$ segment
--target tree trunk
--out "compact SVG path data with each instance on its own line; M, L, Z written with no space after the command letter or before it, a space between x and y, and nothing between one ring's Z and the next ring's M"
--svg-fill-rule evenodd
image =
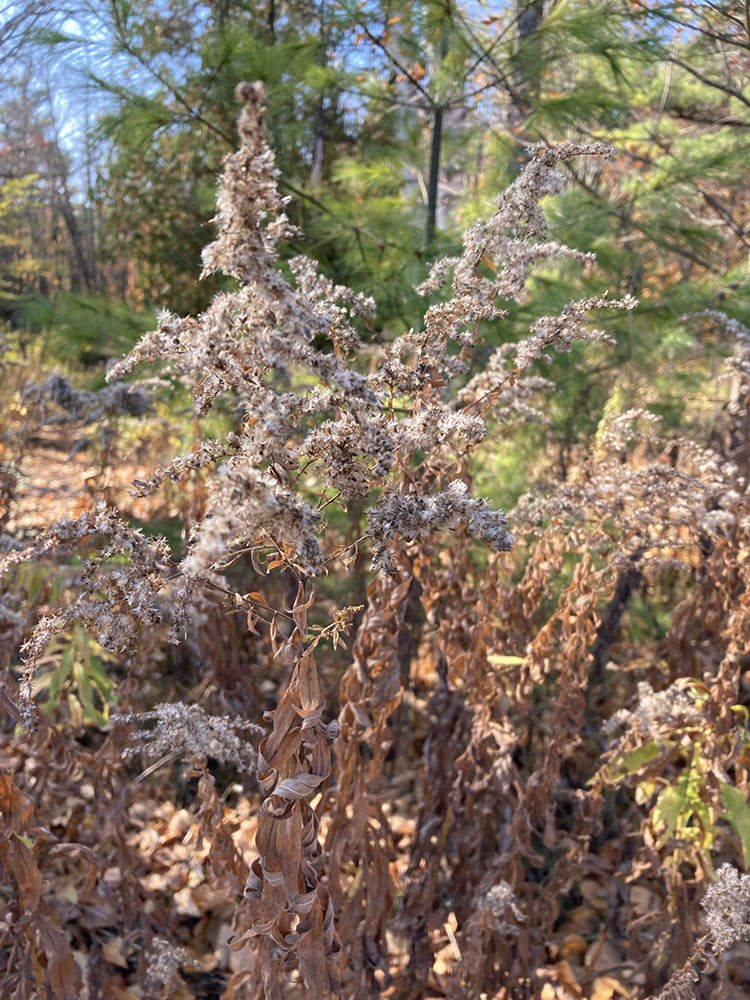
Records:
M325 158L326 128L326 119L324 103L324 93L321 92L316 111L315 132L310 180L310 185L314 191L322 186ZM325 67L327 59L327 43L328 39L325 21L325 0L320 5L320 44L317 61L319 66Z
M528 116L531 109L531 102L539 95L541 75L541 39L538 31L544 16L544 0L516 0L516 20L517 26L514 75L514 83L519 102L514 107L519 118Z
M436 227L436 220L439 179L440 156L442 136L443 107L436 107L434 112L429 173L426 230L426 243L429 247L434 241Z
M325 110L322 96L321 96L316 113L316 123L313 156L310 178L310 184L313 189L318 189L322 185L325 156L326 126Z
M597 630L596 639L592 651L592 665L585 694L586 716L589 722L594 709L593 700L597 691L601 690L604 683L606 666L611 649L618 639L620 634L623 616L631 600L643 583L643 576L639 564L644 550L640 549L630 556L631 565L623 567L618 574L613 595L608 606L602 615L601 622Z
M428 247L433 243L435 235L439 185L439 177L444 107L437 103L434 107L429 171L426 228L426 243ZM445 30L442 31L440 46L440 63L445 58L448 48L448 38Z
M74 274L76 270L85 289L90 292L94 291L96 285L93 265L86 246L71 202L66 187L60 200L60 211L66 225L71 242L76 267L71 269L71 274Z
M510 112L511 129L516 137L516 162L519 172L528 158L528 151L521 139L529 138L527 130L527 120L532 110L534 101L539 96L542 64L541 38L538 30L544 17L544 0L516 0L516 38L513 74L512 76L514 91Z

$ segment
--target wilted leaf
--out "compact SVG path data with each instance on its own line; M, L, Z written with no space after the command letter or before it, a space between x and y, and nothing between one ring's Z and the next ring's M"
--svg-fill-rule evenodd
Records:
M114 937L102 945L102 955L106 961L122 968L128 968L128 963L125 956L124 945L124 941L119 937Z
M10 856L10 866L18 887L21 904L25 913L33 913L38 909L41 897L41 874L38 868L32 852L27 844L19 837L15 835L10 838L9 850Z
M48 913L36 924L42 950L46 960L47 974L53 997L57 1000L78 1000L81 992L81 974L64 932L52 921L57 919L57 915L47 907Z
M618 980L610 976L602 976L594 980L590 1000L613 1000L614 997L619 996L627 998L631 995L631 991Z

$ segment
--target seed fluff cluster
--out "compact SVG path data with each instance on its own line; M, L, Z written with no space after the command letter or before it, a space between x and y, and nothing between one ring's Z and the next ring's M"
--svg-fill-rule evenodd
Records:
M706 922L714 952L719 953L727 951L740 941L750 941L750 874L741 875L731 864L724 864L717 871L715 880L709 885L702 902L706 917Z
M163 539L146 537L119 518L116 512L100 503L93 511L84 513L76 519L63 519L44 529L29 545L15 549L0 558L0 574L22 563L41 562L66 553L74 553L85 540L99 544L96 556L85 559L78 570L72 572L67 589L71 597L69 601L41 618L22 648L25 665L22 691L25 700L30 700L34 668L53 637L70 630L75 622L80 623L95 636L100 645L109 650L122 652L132 646L142 632L144 624L153 625L161 620L160 595L165 587L171 561L168 545Z
M608 520L618 531L618 547L611 557L620 567L636 566L655 573L668 568L685 569L703 537L724 537L740 520L747 501L746 488L735 463L725 460L709 448L700 448L683 439L666 440L658 434L658 417L636 408L604 419L598 437L598 446L568 481L549 488L539 486L522 498L509 516L518 532L534 533L547 526L575 530L576 525L591 541ZM602 529L599 541L611 549L612 535Z
M517 936L519 932L518 923L525 920L525 916L511 887L505 880L500 880L481 896L478 902L478 909L488 911L493 915L498 932L508 936ZM514 919L514 923L509 922L507 918L510 913Z
M132 757L139 753L154 757L166 756L185 759L200 759L209 758L234 765L240 771L254 773L257 762L257 752L249 742L238 735L238 731L263 736L262 728L240 718L209 715L199 704L187 705L179 702L158 705L148 712L112 715L112 722L140 725L142 729L132 734L130 744L123 752L123 757ZM147 729L149 723L155 724Z
M608 735L623 729L631 733L636 733L648 739L662 742L666 734L671 734L691 725L699 725L703 720L703 715L696 704L679 684L673 684L663 691L656 692L647 681L640 681L637 687L637 703L633 710L622 709L609 718L604 726L604 730Z

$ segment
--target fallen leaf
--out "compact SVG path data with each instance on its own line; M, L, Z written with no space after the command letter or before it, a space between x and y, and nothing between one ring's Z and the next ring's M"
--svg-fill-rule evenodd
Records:
M125 955L123 938L118 937L114 937L103 944L101 951L105 960L111 964L124 968L128 968L128 963Z

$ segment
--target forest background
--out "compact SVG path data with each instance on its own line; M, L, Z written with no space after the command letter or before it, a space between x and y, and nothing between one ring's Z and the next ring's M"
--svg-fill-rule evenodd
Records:
M567 165L568 189L548 210L552 237L597 256L597 269L583 278L567 272L539 275L530 304L513 311L508 334L581 294L637 295L639 311L610 321L619 344L603 370L561 371L544 448L564 479L572 450L592 432L606 408L646 404L673 426L698 418L712 351L682 319L688 313L717 308L740 320L747 308L744 197L748 98L743 93L747 30L741 5L563 3L502 8L423 5L394 12L376 5L175 4L9 5L2 16L2 307L5 322L56 361L82 367L120 355L163 307L182 313L204 309L216 287L194 277L202 246L209 240L220 161L234 147L234 87L240 78L261 78L269 84L271 138L293 222L305 233L304 249L336 281L375 296L378 328L400 334L419 320L421 299L414 291L432 260L456 248L461 229L489 207L523 163L527 143L595 139L614 143L620 155L605 171ZM523 490L523 463L542 437L495 457L498 463L519 461L511 476L494 477Z
M138 494L157 468L242 422L230 406L199 424L187 394L152 377L156 398L107 396L105 372L169 311L201 314L233 280L214 274L198 282L202 248L213 239L217 183L224 158L236 148L237 83L262 80L268 93L268 134L289 219L304 235L279 246L281 272L302 252L333 282L373 298L376 310L357 327L364 342L382 350L423 323L424 297L416 291L436 259L461 252L463 231L521 174L537 145L607 143L614 155L567 158L562 191L542 202L549 238L596 259L541 261L499 319L483 323L470 374L573 300L638 299L638 307L596 313L611 343L581 343L535 361L533 372L552 386L540 411L524 410L454 464L492 508L521 512L532 487L566 488L588 512L586 486L615 452L636 478L653 467L678 473L693 444L711 453L718 490L695 503L717 511L750 472L748 333L750 314L750 10L747 3L533 0L503 3L109 2L75 4L44 0L0 9L0 329L3 335L0 515L7 551L34 542L51 523L109 506L147 538L164 535L175 564L209 500L201 474L154 497ZM321 494L331 528L353 555L316 583L315 626L320 632L347 605L350 636L335 628L321 684L331 719L346 705L348 667L391 613L400 693L369 720L360 757L382 766L371 825L345 865L336 822L317 804L338 875L331 877L344 956L343 995L641 998L656 993L685 961L709 974L696 986L690 974L662 996L744 996L750 982L750 949L706 960L699 903L720 863L750 864L747 532L689 527L660 541L660 576L646 568L653 551L641 526L600 517L588 535L548 510L544 535L524 534L512 567L454 544L405 546L401 591L386 597L355 544L365 533L365 499L338 508L331 492ZM24 736L19 707L20 646L69 586L44 556L6 569L4 588L25 606L2 619L7 649L3 766L7 847L2 897L25 944L1 939L7 997L270 996L272 959L254 957L247 920L235 906L253 862L259 791L240 766L178 762L166 743L154 769L134 751L115 712L146 713L159 703L201 704L259 726L289 684L262 609L296 609L298 578L290 572L268 584L257 562L234 571L230 587L180 653L155 633L133 656L106 650L75 616L40 656L33 686L40 710L35 737ZM650 721L617 750L602 727L638 698ZM643 516L659 520L677 489L693 498L693 480L676 480L643 500ZM312 975L302 960L278 995L299 996ZM505 789L493 798L474 770L482 764ZM660 429L611 436L624 418ZM555 743L561 712L581 726ZM118 859L99 850L115 829ZM510 592L523 594L523 610L509 611ZM451 775L442 793L431 787L443 769ZM512 827L515 848L491 831Z

